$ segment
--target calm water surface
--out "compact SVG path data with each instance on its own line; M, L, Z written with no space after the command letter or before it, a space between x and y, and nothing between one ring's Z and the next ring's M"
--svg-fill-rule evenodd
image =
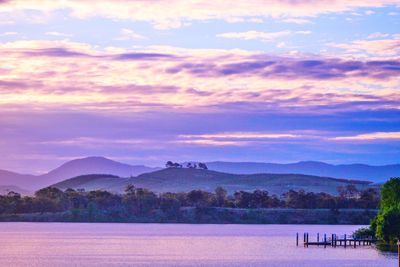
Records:
M320 266L397 266L396 254L384 254L371 247L344 248L302 247L296 247L295 240L295 233L307 231L311 234L324 233L350 234L360 226L293 225L201 225L167 224L127 224L47 223L0 223L0 266L38 266L42 267L53 266Z

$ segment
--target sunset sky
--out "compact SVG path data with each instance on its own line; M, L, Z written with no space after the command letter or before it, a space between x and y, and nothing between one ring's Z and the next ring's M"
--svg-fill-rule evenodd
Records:
M31 173L42 173L72 158L98 155L133 164L161 165L167 160L288 162L315 160L336 164L363 163L376 165L400 163L400 0L235 0L197 1L185 0L151 1L135 0L93 1L71 0L0 0L0 169Z

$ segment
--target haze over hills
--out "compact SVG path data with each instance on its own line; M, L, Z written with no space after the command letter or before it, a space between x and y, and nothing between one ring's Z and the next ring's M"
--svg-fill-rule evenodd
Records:
M260 174L244 175L232 174L200 169L176 168L168 168L161 170L149 173L142 174L136 177L126 178L118 178L113 176L101 175L92 175L76 177L53 185L63 190L69 188L91 190L99 189L122 193L125 189L126 185L130 184L156 192L186 192L197 189L209 191L214 191L216 187L221 186L231 193L242 190L247 191L252 191L257 189L266 190L271 193L279 195L292 189L297 190L302 189L306 191L317 192L324 192L332 194L337 194L337 187L353 184L360 190L373 186L369 181L356 181L297 174Z
M22 195L28 195L32 192L29 191L16 186L10 185L0 185L0 195L6 195L10 192L16 192Z
M311 175L332 177L336 178L353 179L369 180L377 183L386 181L392 177L396 177L400 176L400 164L387 165L381 166L374 166L362 164L334 165L322 162L310 161L305 161L294 163L285 164L273 163L240 162L225 162L218 161L214 162L210 162L206 163L209 169L217 171L241 174L268 173L291 173Z
M149 167L142 165L131 165L122 163L115 161L102 157L88 157L86 158L78 159L67 162L59 167L53 170L46 174L40 176L43 181L48 185L70 178L82 175L95 174L109 174L121 177L125 177L136 176L143 173L155 171L161 168L155 168Z
M43 175L24 175L7 171L0 171L0 185L12 185L20 187L25 190L29 191L33 191L67 179L81 175L94 174L92 173L101 174L109 174L124 177L136 176L143 173L157 170L161 168L154 168L141 165L130 165L111 160L103 157L89 157L85 158L77 159L65 163L59 167Z
M19 174L17 173L4 170L0 170L0 186L4 189L0 190L4 193L8 190L15 191L20 193L29 191L28 188L33 185L36 181L37 177L33 175Z

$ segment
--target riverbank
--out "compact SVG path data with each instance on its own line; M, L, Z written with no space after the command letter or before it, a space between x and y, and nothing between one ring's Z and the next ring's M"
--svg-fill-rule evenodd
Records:
M76 210L63 212L47 213L4 214L0 216L0 222L121 222L144 223L178 223L201 224L342 224L346 225L357 224L363 225L368 224L372 218L376 216L378 210L372 209L341 209L337 210L325 209L286 209L282 208L272 209L249 209L227 208L204 208L186 207L181 209L175 214L166 214L159 210L155 210L146 215L130 215L103 213L91 213L86 210Z

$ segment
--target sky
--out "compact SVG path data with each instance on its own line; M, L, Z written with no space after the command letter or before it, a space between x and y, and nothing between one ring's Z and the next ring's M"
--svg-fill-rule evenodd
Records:
M0 168L25 173L43 173L68 160L89 156L104 156L127 163L160 166L167 161L242 161L273 162L322 161L334 164L363 163L377 165L400 163L400 0L241 0L231 1L155 0L151 1L135 0L94 1L74 0L0 0Z

